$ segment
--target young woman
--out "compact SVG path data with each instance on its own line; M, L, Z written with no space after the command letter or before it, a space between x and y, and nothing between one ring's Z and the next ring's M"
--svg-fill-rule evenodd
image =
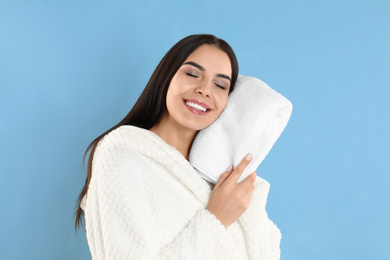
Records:
M233 90L238 74L238 64L234 52L226 42L211 35L201 34L186 37L173 46L160 62L134 107L122 121L95 139L89 146L84 156L91 149L89 158L85 185L79 197L76 221L76 230L82 223L82 216L85 217L87 238L93 259L280 259L280 233L277 227L268 219L265 207L269 186L267 182L259 178L255 171L239 184L237 181L251 160L250 154L244 158L236 168L232 167L226 171L215 185L207 182L193 169L188 161L191 145L198 131L211 125L219 116L225 108L229 95Z

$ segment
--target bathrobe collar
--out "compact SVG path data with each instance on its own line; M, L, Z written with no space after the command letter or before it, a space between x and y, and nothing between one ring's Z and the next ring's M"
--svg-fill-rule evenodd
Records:
M202 178L186 159L175 147L168 144L156 134L149 130L131 125L123 125L113 131L123 131L125 140L129 140L129 145L145 156L150 158L169 169L173 176L180 182L206 207L208 203L212 190L208 183Z

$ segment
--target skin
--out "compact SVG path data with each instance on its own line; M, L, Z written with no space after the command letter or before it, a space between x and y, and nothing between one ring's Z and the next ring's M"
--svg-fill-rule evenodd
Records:
M198 131L212 124L219 116L226 107L230 85L231 71L231 65L229 57L226 53L214 46L210 45L202 45L192 53L188 57L172 79L167 92L166 102L167 108L163 115L161 121L148 130L155 133L167 143L174 147L188 160L190 148L195 137ZM245 212L249 205L251 195L255 187L254 184L257 175L255 171L240 183L236 183L251 160L245 157L234 170L234 167L222 174L211 193L207 208L221 223L226 228L233 223ZM185 106L183 99L192 99L199 100L208 105L212 110L206 115L200 116L189 111ZM199 64L203 69L196 68Z
M225 75L231 78L231 65L230 60L227 54L215 46L205 44L201 46L189 55L172 79L168 89L166 99L167 109L164 113L160 122L153 126L150 130L162 138L167 143L175 147L188 161L189 152L193 141L198 131L212 124L219 116L225 108L227 103L230 84L230 80L217 76L220 74ZM206 115L200 116L189 111L185 106L183 99L192 99L199 100L207 104L212 110ZM193 62L203 67L204 71L190 64L184 64L188 62ZM188 75L189 74L194 75L195 77ZM223 89L219 86L226 87Z
M212 214L214 214L224 227L227 228L237 220L247 209L250 203L251 195L255 188L254 184L257 177L256 171L247 176L241 183L236 183L252 159L245 156L235 169L234 167L222 174L211 193L207 208Z

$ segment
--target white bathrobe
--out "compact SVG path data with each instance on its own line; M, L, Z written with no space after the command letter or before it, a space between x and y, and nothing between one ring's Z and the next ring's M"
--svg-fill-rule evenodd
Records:
M135 259L139 260L168 259L196 259L200 260L211 259L279 259L281 234L275 224L269 220L265 207L270 184L257 176L249 207L239 219L227 228L212 214L206 209L212 190L210 186L195 170L179 151L151 131L137 127L126 125L113 130L100 141L95 152L92 167L92 176L88 191L81 204L85 214L86 230L88 242L93 259Z

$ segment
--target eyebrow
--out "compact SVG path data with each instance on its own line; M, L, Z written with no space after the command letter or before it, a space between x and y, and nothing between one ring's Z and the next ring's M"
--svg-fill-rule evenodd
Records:
M205 71L205 68L198 64L194 62L190 61L185 63L182 65L187 65L185 64L191 65L201 70L201 71ZM230 77L224 74L218 74L215 76L219 77L224 78L230 81L231 83L231 81Z

